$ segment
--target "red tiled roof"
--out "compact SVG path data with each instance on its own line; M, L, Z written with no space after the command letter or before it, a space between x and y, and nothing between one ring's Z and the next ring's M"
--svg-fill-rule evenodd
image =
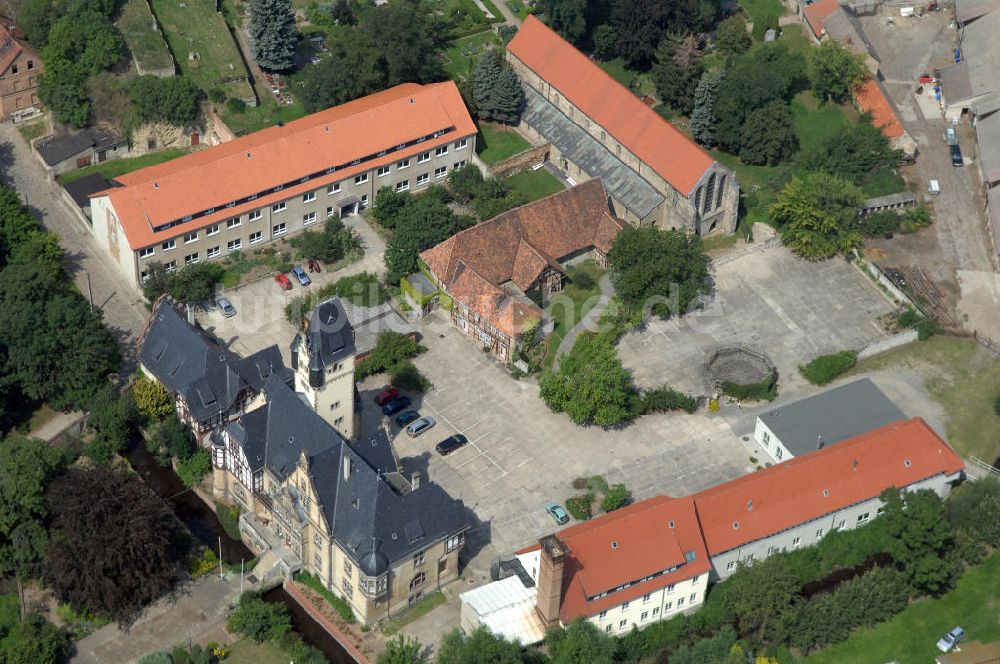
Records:
M421 259L452 296L511 336L518 334L525 317L538 318L541 312L534 305L520 304L500 287L511 281L522 291L528 291L541 274L549 267L560 270L559 260L593 247L607 254L616 235L625 226L610 213L607 194L600 179L593 179L569 189L512 210L460 232L436 246L421 253Z
M11 32L7 29L5 25L0 24L0 75L4 74L22 51L21 45Z
M803 14L817 40L821 38L824 32L823 23L828 16L840 8L838 0L817 0L803 9Z
M868 79L855 89L854 98L860 110L871 114L874 125L880 128L885 136L890 139L895 139L904 135L905 131L895 111L885 95L885 92L880 84L873 77Z
M886 488L907 486L915 482L938 475L953 475L963 469L965 463L920 417L906 421L896 422L821 450L786 461L693 495L702 530L710 555L716 555L849 506L878 496Z
M591 616L601 611L675 583L707 573L710 569L710 562L698 525L693 500L689 497L677 499L660 495L560 531L556 535L568 551L564 564L563 591L560 619L565 625L576 618ZM598 599L586 600L630 582L631 586ZM675 567L675 571L642 581L651 575ZM517 553L538 549L536 544ZM686 554L694 556L687 562Z
M91 196L109 195L134 250L304 192L476 133L476 128L453 81L427 85L408 83L316 113L279 127L273 127L154 166L148 167L116 178L123 186ZM224 208L227 203L354 159L359 159L453 126L452 130L410 148L320 177L235 207ZM220 209L216 212L155 233L152 228L213 207Z
M509 52L562 94L574 105L655 171L668 183L683 194L688 196L713 161L712 157L574 47L530 14L507 47Z

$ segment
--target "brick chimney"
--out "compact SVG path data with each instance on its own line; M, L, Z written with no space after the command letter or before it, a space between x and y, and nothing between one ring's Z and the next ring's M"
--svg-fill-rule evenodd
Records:
M558 623L560 611L562 594L563 570L566 551L562 543L553 535L548 535L539 541L541 546L540 561L537 584L537 595L536 612L546 629Z

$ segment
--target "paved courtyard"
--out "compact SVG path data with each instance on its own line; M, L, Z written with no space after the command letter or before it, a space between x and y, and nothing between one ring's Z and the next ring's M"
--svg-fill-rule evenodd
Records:
M848 349L858 349L885 335L875 320L894 308L871 281L853 266L838 258L818 263L808 263L797 258L786 248L778 246L760 251L753 251L716 268L714 298L705 310L677 319L651 321L644 330L627 334L619 343L619 354L626 367L632 370L637 384L643 387L666 385L695 394L710 394L711 386L703 367L707 356L715 348L742 343L766 352L779 371L779 390L804 384L796 367L822 354Z

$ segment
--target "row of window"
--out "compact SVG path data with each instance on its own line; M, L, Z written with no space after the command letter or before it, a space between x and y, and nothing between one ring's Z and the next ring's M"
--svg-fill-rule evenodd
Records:
M625 601L619 606L621 612L625 612L629 607L632 601ZM652 593L648 593L642 596L642 603L644 604L649 602L652 597ZM675 588L675 584L670 584L666 589L667 594L673 592ZM600 612L598 617L601 619L605 618L608 614L608 610L604 610ZM695 593L690 595L690 601L692 602L696 601L697 594ZM694 577L692 580L692 585L696 585L698 580L701 577ZM683 603L683 598L681 598L679 605ZM668 607L671 605L668 602Z
M26 60L26 69L30 71L34 69L34 64L33 60ZM18 64L14 63L11 67L11 74L17 74L19 70Z
M435 169L433 174L435 179L440 179L447 176L448 170L448 166L442 166ZM396 192L402 192L410 189L410 180L402 180L396 183L395 188ZM416 186L422 186L427 184L430 179L430 173L424 173L416 177ZM456 170L465 166L467 162L463 160L452 165L452 170Z
M856 521L856 526L865 525L870 519L870 512L866 512L857 516ZM755 562L755 554L752 553L745 556L744 561L747 565ZM792 548L798 548L801 544L801 537L795 536L791 544ZM824 537L825 531L823 528L818 528L815 535L817 541ZM834 530L842 530L846 525L846 520L841 519ZM727 571L733 571L736 566L736 561L731 561L727 563ZM777 551L777 546L769 546L767 550L768 557ZM879 507L876 515L881 515L885 507Z
M691 595L687 598L681 597L676 600L676 605L678 610L684 607L686 600L688 604L696 604L698 597L696 593ZM650 619L650 615L655 620L660 613L660 607L653 607L651 611L643 611L640 616L640 622L644 622ZM621 619L618 624L618 631L623 631L628 628L628 619ZM674 601L666 603L663 608L664 614L672 610L674 606ZM612 623L605 625L605 632L610 633L614 627ZM607 611L602 611L599 617L603 618L606 615Z

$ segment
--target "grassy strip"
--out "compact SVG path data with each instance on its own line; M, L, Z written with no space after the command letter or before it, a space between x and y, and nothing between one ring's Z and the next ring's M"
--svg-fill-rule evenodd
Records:
M176 158L188 153L188 148L169 148L161 151L149 153L136 157L112 160L79 169L59 176L59 181L64 185L75 181L94 173L98 173L110 180L121 175L150 166L162 163Z
M559 180L545 169L537 170L526 170L508 178L506 182L512 191L520 193L526 197L529 203L563 190L564 186Z
M495 163L519 153L531 147L530 143L513 130L493 123L481 122L479 128L479 135L477 139L477 150L481 159L488 164Z
M318 593L330 604L342 619L349 623L355 623L356 621L353 611L346 601L335 594L324 586L320 580L307 572L300 572L295 578L296 581L304 585Z
M423 599L413 606L402 615L389 621L382 630L385 635L391 636L397 632L406 625L422 617L447 600L441 591L436 591Z

